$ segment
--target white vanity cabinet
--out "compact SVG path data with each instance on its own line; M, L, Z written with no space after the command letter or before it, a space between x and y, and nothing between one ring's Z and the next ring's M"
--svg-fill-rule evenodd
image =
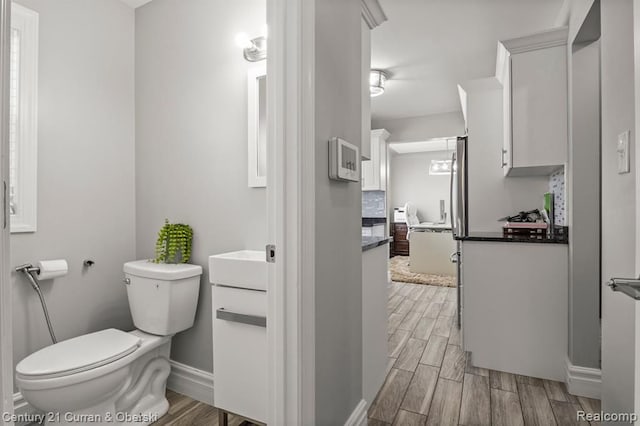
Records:
M214 406L221 410L263 423L267 421L268 395L267 331L267 300L268 270L265 251L243 250L209 256L209 280L212 285L213 337L213 369L215 376Z
M266 422L268 397L267 388L267 333L266 328L267 296L265 291L234 288L215 285L212 288L212 303L214 315L213 324L213 352L215 379L214 403L216 407L261 422Z
M508 176L523 176L548 175L567 162L568 116L567 27L562 27L523 37L499 42L496 76L503 86L504 145L500 154L504 174Z
M390 133L384 129L371 130L371 160L362 161L362 191L386 191L387 180L388 147L386 142L390 135Z

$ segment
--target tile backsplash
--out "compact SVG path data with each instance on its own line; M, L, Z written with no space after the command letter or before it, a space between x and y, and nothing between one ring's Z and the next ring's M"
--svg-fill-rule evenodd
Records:
M362 191L362 217L371 218L386 218L386 206L385 199L386 195L385 191Z
M551 174L549 180L549 191L554 193L555 226L566 226L565 190L565 170L563 168Z

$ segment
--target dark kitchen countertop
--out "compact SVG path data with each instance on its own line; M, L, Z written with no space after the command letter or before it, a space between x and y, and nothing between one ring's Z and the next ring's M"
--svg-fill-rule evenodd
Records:
M389 237L372 237L362 236L362 251L364 252L386 244L390 242L391 238Z
M558 233L552 238L533 239L533 238L511 236L509 237L504 236L502 232L471 232L468 236L460 237L455 237L456 240L465 241L501 242L516 243L556 244L568 244L568 231L565 229L562 233Z
M362 220L362 226L372 226L376 224L386 224L387 219L386 218L381 218L363 217Z

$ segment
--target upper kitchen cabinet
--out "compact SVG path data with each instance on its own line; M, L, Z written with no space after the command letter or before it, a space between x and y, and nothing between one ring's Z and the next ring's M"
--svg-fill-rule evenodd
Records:
M363 160L371 160L372 152L372 146L369 140L369 133L371 129L371 105L370 82L371 60L371 31L388 20L378 0L360 0L361 10L361 100L362 110L361 121L362 137L360 153Z
M498 50L496 76L503 86L504 144L501 154L501 162L505 176L524 176L547 175L565 164L567 159L568 119L568 100L567 44L568 30L566 26L527 36L498 42Z
M390 133L384 129L379 129L370 131L371 139L371 153L370 160L362 161L362 191L386 191L387 175L387 167L388 147L386 142L390 135Z

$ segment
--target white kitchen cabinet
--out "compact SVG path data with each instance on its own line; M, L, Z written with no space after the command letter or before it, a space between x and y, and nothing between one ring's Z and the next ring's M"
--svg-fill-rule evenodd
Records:
M362 161L362 191L386 191L387 183L387 169L388 147L386 142L390 135L390 133L384 129L371 130L371 160Z
M568 244L462 241L461 266L463 287L462 298L462 311L463 344L465 351L471 352L473 366L552 380L564 381L568 342Z
M388 298L388 261L389 245L386 243L362 253L362 364L362 379L363 397L369 407L384 382L387 372L388 357L387 336L387 323L388 319L386 306Z
M567 162L568 116L567 28L563 27L523 37L499 42L496 76L503 86L504 146L500 154L505 175L510 176L548 175Z

